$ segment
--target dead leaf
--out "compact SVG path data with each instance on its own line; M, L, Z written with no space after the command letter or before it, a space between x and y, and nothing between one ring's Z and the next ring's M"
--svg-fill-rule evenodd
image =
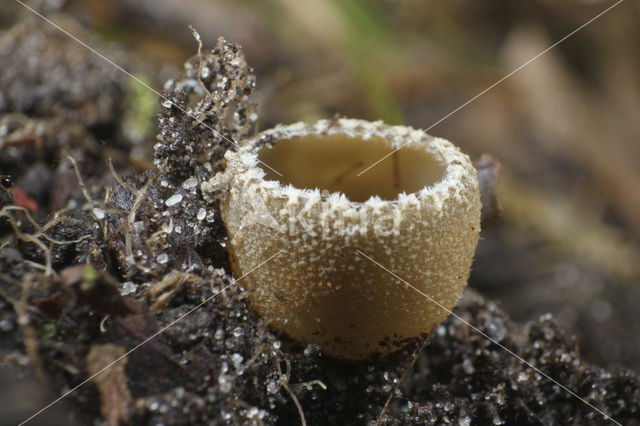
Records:
M132 400L131 395L127 386L127 379L125 373L126 358L119 359L125 352L124 348L110 344L104 344L102 345L93 345L90 350L87 356L87 367L90 375L98 374L94 380L100 394L101 402L101 413L105 418L108 426L116 426L127 423L129 418L129 405Z

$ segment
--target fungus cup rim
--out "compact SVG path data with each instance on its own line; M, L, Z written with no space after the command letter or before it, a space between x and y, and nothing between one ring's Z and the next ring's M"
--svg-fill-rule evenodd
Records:
M236 173L246 173L246 183L252 186L258 185L262 191L277 192L311 201L325 201L331 203L336 202L349 208L396 206L425 199L442 200L448 197L468 173L465 163L469 162L467 155L461 152L459 148L447 140L432 136L423 131L403 125L388 125L379 120L372 122L366 120L342 118L337 120L331 119L320 120L313 124L302 122L287 124L279 124L244 141L236 152L228 151L225 155L228 170L230 164L243 164ZM343 135L354 139L360 138L364 144L373 137L377 137L389 144L392 151L406 148L425 149L443 169L441 178L436 182L413 192L400 191L394 199L383 199L377 195L372 195L364 201L353 201L341 191L333 191L325 196L320 189L301 188L292 184L284 184L278 180L266 178L267 174L263 167L270 167L269 163L262 166L259 157L261 149L269 149L268 143L276 144L281 141L311 135L324 136ZM216 175L214 187L227 186L230 181L222 182Z

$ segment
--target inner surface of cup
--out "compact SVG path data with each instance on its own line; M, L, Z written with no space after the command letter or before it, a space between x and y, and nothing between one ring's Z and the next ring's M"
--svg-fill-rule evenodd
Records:
M394 200L400 192L411 193L439 182L444 178L446 167L437 160L425 147L407 146L395 152L390 142L378 136L372 136L365 139L344 134L312 134L279 140L271 148L264 146L259 153L257 158L280 172L282 177L267 168L263 168L266 174L265 179L278 181L284 185L290 184L301 189L317 189L344 193L350 201L363 202L375 195L384 200ZM390 153L392 154L358 177L359 173Z

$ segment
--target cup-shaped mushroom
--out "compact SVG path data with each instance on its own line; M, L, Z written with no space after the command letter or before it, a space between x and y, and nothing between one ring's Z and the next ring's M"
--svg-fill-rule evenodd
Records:
M400 348L410 340L429 332L446 318L459 299L467 281L479 234L481 205L476 172L469 158L449 142L408 127L350 119L322 120L312 125L300 123L276 127L244 142L236 152L228 152L226 169L201 186L205 196L219 199L222 218L228 230L233 272L238 277L250 271L240 283L247 291L250 304L271 326L300 341L320 344L328 354L345 359L360 359L387 354ZM279 252L268 262L253 270L260 262ZM383 269L380 265L402 278L403 282Z

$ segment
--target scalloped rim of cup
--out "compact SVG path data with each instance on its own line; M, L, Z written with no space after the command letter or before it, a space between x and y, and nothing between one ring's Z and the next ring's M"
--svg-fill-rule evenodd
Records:
M430 195L436 200L448 195L451 188L458 188L461 180L468 171L465 163L472 168L468 155L462 153L457 147L447 140L429 135L423 131L402 125L389 126L380 121L370 122L365 120L344 118L336 120L325 119L312 124L302 122L280 125L264 131L245 141L235 153L228 152L225 156L229 162L237 155L246 168L243 172L249 173L248 177L253 185L258 185L263 189L278 191L283 194L301 196L308 200L335 202L354 208L365 206L374 208L392 204L401 204L422 199ZM311 134L332 136L331 135L341 134L356 138L360 138L364 141L376 136L391 144L393 150L409 147L427 150L444 168L444 174L438 182L424 187L418 191L409 193L402 191L393 200L384 200L373 194L365 201L352 201L344 193L337 191L323 197L319 189L300 188L291 184L284 184L278 180L264 179L267 174L260 164L259 151L266 146L257 144L265 137L273 137L276 145L281 140L307 136Z

